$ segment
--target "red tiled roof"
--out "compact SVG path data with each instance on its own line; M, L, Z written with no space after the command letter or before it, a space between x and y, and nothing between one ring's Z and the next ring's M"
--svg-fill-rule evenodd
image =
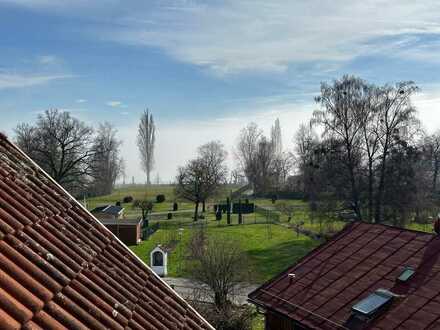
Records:
M392 227L384 225L362 223L358 222L349 225L331 240L311 252L298 263L272 280L264 284L249 295L251 301L268 309L282 314L312 329L332 329L345 328L344 324L350 318L352 306L378 289L386 289L398 295L387 310L366 327L377 329L440 329L440 237L431 234ZM395 280L407 266L416 270L415 274L406 284ZM296 274L293 279L288 274Z
M213 329L208 323L98 221L18 149L0 134L0 329L108 329Z

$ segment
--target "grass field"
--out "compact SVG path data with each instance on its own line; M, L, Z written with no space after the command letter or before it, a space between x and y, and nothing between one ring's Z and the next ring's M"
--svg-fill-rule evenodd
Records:
M114 204L119 201L122 202L123 198L127 196L131 196L136 200L148 200L153 202L153 212L164 212L172 210L174 201L178 201L179 210L194 210L194 204L187 201L176 198L174 194L174 185L128 185L123 187L118 187L112 194L103 196L89 198L86 200L88 209L91 210L98 206L109 204ZM141 210L137 208L133 208L131 203L122 203L121 206L125 208L125 215L129 218L137 218L141 217ZM237 188L234 186L227 186L219 194L218 199L225 199L227 194ZM164 194L166 199L164 203L155 203L157 194Z
M261 283L269 279L294 263L320 243L302 235L297 236L293 231L278 225L255 224L243 225L236 225L228 226L223 224L219 225L213 221L207 223L207 231L208 235L222 236L228 239L237 241L241 243L241 248L247 255L252 276L249 280L256 283ZM130 247L142 260L149 264L149 252L158 244L166 245L174 240L179 241L169 256L168 266L169 276L184 277L189 275L186 262L188 259L188 246L193 229L190 225L183 225L183 222L180 227L174 224L168 224L167 227L160 229L147 240L138 245ZM178 232L179 228L183 228L183 233L180 237Z
M318 232L328 230L328 224L321 224L310 219L307 204L299 200L279 200L274 204L268 199L250 200L257 205L264 208L263 212L259 212L243 215L243 225L238 225L238 215L232 215L232 225L227 225L225 214L221 221L216 221L210 205L208 205L209 211L204 214L206 219L197 221L205 224L208 236L220 236L240 242L241 248L248 258L249 282L259 284L273 277L297 261L322 242L300 235L285 226L288 221L288 216L279 212L278 206L283 203L296 206L291 223L304 221L304 228ZM149 239L129 248L146 263L150 262L149 257L151 250L158 244L173 246L168 258L168 275L175 277L190 277L191 260L189 256L189 245L192 233L197 226L192 219L193 203L177 200L179 204L179 211L188 210L186 214L175 214L173 220L164 220L164 217L151 217L150 224L159 223L159 228ZM166 198L165 203L154 203L153 212L164 212L172 209L172 205L175 200L173 185L147 186L137 185L115 189L114 194L87 199L88 210L100 205L113 204L121 200L126 196L131 196L135 199L155 201L156 194L164 194ZM141 211L132 207L132 203L122 204L125 209L125 217L141 217ZM252 329L257 330L264 330L264 319L260 314L254 319ZM221 195L210 203L224 201L234 187L226 187ZM332 222L331 226L337 226L331 230L336 230L345 224L341 222ZM278 225L270 223L277 218Z
M278 211L281 205L288 205L294 208L293 215L290 223L295 224L301 222L303 223L302 228L312 231L316 233L334 233L340 231L346 224L346 222L338 220L329 221L325 220L314 219L311 217L307 203L301 200L284 200L282 199L278 200L273 204L271 200L265 199L256 199L255 202L258 206L261 206L272 209L280 215L280 219L281 223L288 223L288 215L282 213Z
M288 217L277 210L277 206L282 203L288 203L296 207L291 222L304 221L304 227L318 231L325 229L322 224L312 222L308 214L307 204L298 200L278 200L274 205L269 199L256 199L256 204L269 210L267 214L263 212L243 215L244 225L238 225L238 215L232 215L232 226L226 225L226 214L221 221L216 221L212 211L205 213L206 220L198 220L206 224L208 235L223 236L240 242L243 250L248 258L252 275L251 282L260 283L272 277L296 261L320 243L302 235L297 235L293 230L281 225L270 224L276 214L281 223L287 223ZM173 220L164 220L164 217L151 217L150 224L159 223L160 229L147 240L136 246L129 247L143 260L149 264L149 252L158 244L166 245L172 242L175 246L169 256L168 271L170 276L188 276L188 246L193 228L192 213L195 204L179 200L179 211L186 210L190 212L183 214L175 214ZM162 212L170 210L175 199L173 185L135 185L116 189L113 194L87 199L87 206L90 210L99 205L114 204L127 196L131 196L135 199L155 201L156 194L164 194L166 198L165 203L154 203L153 212ZM122 204L125 209L125 217L141 217L141 211L132 207L132 203ZM236 187L226 187L222 195L212 202L224 201L229 192ZM181 236L179 234L179 228L183 228Z

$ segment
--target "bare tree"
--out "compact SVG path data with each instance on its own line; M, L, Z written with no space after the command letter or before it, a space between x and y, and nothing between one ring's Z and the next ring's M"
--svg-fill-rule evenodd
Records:
M392 147L408 134L408 126L414 119L415 110L411 104L410 98L419 88L412 82L401 82L393 86L385 86L381 88L380 99L380 117L378 131L381 146L378 185L376 197L375 222L381 222L382 218L382 202L385 189L388 160L390 156L390 151Z
M178 167L178 173L176 178L177 184L175 190L175 194L179 197L190 201L195 204L194 217L194 221L198 221L198 212L200 203L205 199L204 190L204 167L202 161L199 159L195 159L188 162L186 166Z
M317 144L318 138L317 134L315 133L310 125L301 124L298 130L295 135L294 141L295 145L295 152L299 166L301 166L307 163L314 148Z
M93 143L93 129L77 119L73 117L67 112L61 112L55 109L48 110L43 114L38 115L37 121L35 125L20 124L15 130L17 144L50 175L58 182L73 193L77 193L84 188L88 181L91 170L91 159L95 151L91 147Z
M319 141L317 134L315 133L310 125L301 124L294 137L295 149L295 161L299 174L300 184L297 185L302 188L304 195L310 199L314 199L314 195L313 182L312 180L313 176L312 172L314 168L313 164L315 156L315 149L318 145Z
M148 219L147 216L148 212L151 212L153 208L153 203L150 201L146 199L142 199L144 200L137 200L133 201L133 207L141 209L142 213L142 220L145 221Z
M138 130L137 144L140 152L142 169L143 169L147 176L147 184L151 184L150 176L153 169L154 163L154 155L155 139L156 127L154 121L153 116L148 109L142 114Z
M361 146L363 122L365 107L369 94L369 86L362 80L358 78L349 76L345 76L340 80L335 80L333 84L329 85L325 83L321 83L321 95L315 99L317 103L321 105L322 109L314 112L314 122L323 126L324 130L324 137L341 140L344 151L342 160L347 170L351 193L351 202L353 210L361 220L361 214L359 188L359 151Z
M216 141L213 141L201 146L198 151L198 157L188 162L186 166L178 168L176 194L182 198L189 200L195 203L194 221L197 221L199 205L216 194L221 184L226 183L227 169L224 163L226 158L226 152L222 144Z
M430 150L435 153L435 143L426 139L424 145L428 152L420 152L420 146L417 142L420 134L420 127L410 100L411 96L418 90L413 82L401 82L393 86L375 86L355 77L345 76L340 80L336 80L330 85L323 83L321 87L321 94L316 100L321 106L321 110L314 113L312 124L318 124L323 130L322 141L313 147L311 152L305 128L301 129L297 141L297 151L299 155L299 169L304 179L304 184L311 193L308 197L319 201L319 194L330 200L336 199L348 202L345 207L351 207L360 220L366 213L363 208L366 204L368 208L368 220L378 222L392 220L402 224L414 209L418 214L426 197L425 180L427 168L424 157L430 158ZM435 161L433 161L433 188L436 180Z
M273 145L275 155L277 156L281 155L283 150L282 143L282 135L281 131L280 122L278 118L277 117L274 124L271 129L271 142Z
M116 138L116 130L110 123L106 122L104 124L100 124L97 130L97 135L95 136L93 146L94 154L91 159L91 176L93 179L91 186L95 194L100 195L110 194L114 187L116 180L123 172L123 161L119 154L122 142Z
M275 155L272 143L263 136L258 143L258 147L257 151L252 160L250 168L251 168L253 173L253 178L254 192L258 195L263 194L271 190L275 184L276 179L275 166Z
M193 277L209 286L213 293L214 302L218 309L222 309L226 308L230 302L231 295L233 295L238 285L248 279L247 264L245 255L238 242L229 239L221 236L208 237L203 248L203 253L199 253L191 272Z
M249 183L254 183L256 174L255 172L254 163L255 158L258 151L258 146L260 139L262 136L262 132L255 123L251 123L241 130L237 145L236 157L239 163L240 168L246 177Z
M275 177L275 183L278 189L283 188L286 183L288 178L291 173L294 166L294 157L292 153L288 152L283 152L277 155L276 155L273 161L273 170Z
M425 138L424 145L427 156L431 164L432 178L432 190L431 188L432 193L437 193L437 185L440 167L440 131L439 131Z
M198 152L199 157L203 164L205 177L204 179L205 183L204 194L203 192L204 198L202 201L202 211L205 212L206 199L215 196L221 184L226 183L227 172L227 168L225 164L227 153L224 148L223 144L218 141L211 141L199 147Z

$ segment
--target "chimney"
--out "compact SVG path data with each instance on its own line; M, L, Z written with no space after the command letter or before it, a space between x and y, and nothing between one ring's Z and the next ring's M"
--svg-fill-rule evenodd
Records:
M288 276L289 280L289 284L292 284L296 276L294 273L289 273Z

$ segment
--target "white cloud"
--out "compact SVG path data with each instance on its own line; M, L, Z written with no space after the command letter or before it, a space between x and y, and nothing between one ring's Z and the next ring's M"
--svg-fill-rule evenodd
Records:
M106 102L106 106L107 105L111 107L120 107L122 106L122 102L120 101L113 101L115 100Z
M4 73L0 72L0 89L13 88L21 88L28 87L45 84L50 82L54 80L58 80L70 78L75 77L72 75L39 75L35 74L31 75L24 74L8 73Z
M74 102L79 103L85 103L88 101L85 99L78 99Z
M408 35L440 34L440 2L431 0L414 2L410 0L395 0L386 2L377 0L361 1L302 1L270 2L262 1L230 1L220 4L201 4L188 6L188 2L181 2L182 5L170 8L162 7L147 14L129 13L138 20L125 20L124 28L119 27L106 32L106 37L127 43L159 47L178 60L206 67L221 75L243 71L285 71L290 63L298 63L316 61L344 62L364 54L380 52L386 56L390 50L404 50L406 40ZM394 38L393 42L380 43L381 38ZM148 22L142 23L142 18ZM376 42L380 47L375 47Z
M421 91L413 97L413 102L416 107L418 111L419 117L424 127L431 133L440 130L440 118L439 114L440 96L440 85L427 85L425 86L421 86Z
M131 44L158 47L177 60L205 67L219 75L248 71L273 72L283 72L293 63L328 61L329 67L335 67L360 55L379 54L386 56L402 56L423 60L433 49L414 43L409 39L419 36L440 36L440 2L436 0L371 0L357 1L349 0L327 1L317 0L299 1L233 0L218 2L175 0L142 3L131 0L120 2L113 0L93 2L83 0L75 1L63 0L55 2L48 0L0 0L4 2L36 10L55 11L63 15L77 15L89 21L85 33L106 39ZM101 18L105 16L112 19L111 24ZM411 52L407 48L409 41L411 45Z

